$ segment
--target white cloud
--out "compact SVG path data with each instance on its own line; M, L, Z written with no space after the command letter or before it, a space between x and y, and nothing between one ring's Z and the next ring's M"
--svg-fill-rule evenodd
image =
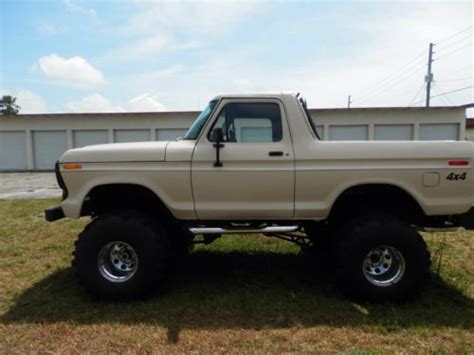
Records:
M45 102L41 96L34 93L28 90L21 90L16 94L17 99L17 103L21 106L21 113L40 113L47 112L47 106Z
M128 102L127 111L136 112L151 112L164 111L166 110L163 104L159 102L154 98L147 93L146 93L133 98Z
M38 69L38 63L36 62L32 64L29 68L29 72L32 73L36 73Z
M65 4L67 10L74 13L78 13L82 15L93 17L95 17L96 13L95 9L86 7L85 6L81 6L72 2L71 0L64 0L64 4Z
M82 57L78 56L67 58L62 57L55 54L50 55L39 58L38 63L40 68L45 75L51 78L56 79L75 84L85 84L96 85L103 84L105 81L102 72L94 67Z
M125 33L130 34L145 34L156 33L165 30L175 32L184 32L199 33L209 35L220 35L230 30L244 18L260 10L263 6L262 2L250 1L167 1L145 1L137 4L141 7L136 15L132 16L130 21L126 24Z
M100 58L99 62L120 62L134 60L140 60L153 57L165 52L171 51L175 45L174 40L168 35L159 33L157 34L136 40L129 40L125 45L108 51L105 55Z
M30 114L43 113L48 112L46 103L42 97L28 90L21 90L17 92L11 92L7 90L0 90L0 96L6 95L10 95L16 98L16 104L20 106L20 114Z
M127 56L131 56L140 58L149 56L157 54L165 48L170 45L171 41L167 36L161 34L157 34L150 37L145 38L133 44L132 48L127 52Z
M102 63L133 61L138 61L155 58L160 55L172 52L189 50L198 48L202 45L197 41L182 42L177 42L171 34L163 33L159 33L151 35L145 36L138 39L129 39L125 45L110 50L98 60Z
M78 113L103 112L101 113L110 112L150 112L165 111L164 105L158 101L158 100L147 93L140 95L129 100L124 107L114 104L107 98L97 93L94 93L79 100L66 103L66 107L69 112Z
M127 76L121 76L111 79L118 82L124 81L129 83L134 86L151 86L156 85L158 81L169 79L175 77L180 74L184 74L185 67L180 64L175 64L177 65L172 65L163 69L144 71L138 74L131 75Z
M244 92L266 93L271 92L301 92L308 100L310 107L346 107L347 95L352 94L353 106L407 106L424 83L429 42L438 41L468 27L473 22L469 4L399 4L396 13L385 17L375 17L369 23L355 18L349 28L344 27L344 31L352 32L348 40L359 39L358 44L348 45L343 40L335 41L331 34L326 34L329 38L315 38L314 43L308 44L309 50L297 64L293 61L276 65L272 58L285 49L287 38L282 35L280 48L257 41L244 44L222 52L194 69L188 68L186 72L169 80L162 80L159 85L168 89L167 106L171 109L195 109L198 99L202 105L203 101L221 93ZM435 47L436 54L433 66L435 80L432 95L460 88L461 83L448 80L454 78L472 78L474 68L472 46L443 57L441 49L447 42ZM473 101L473 89L448 95L454 105L459 105ZM338 13L333 17L324 20L333 23L346 23L345 16L350 17L354 15ZM401 73L396 71L419 54L420 58L413 68ZM441 95L432 99L432 105L448 105L450 101ZM318 18L309 16L298 32L316 23ZM379 86L379 82L395 71L394 76ZM421 90L415 101L422 99L424 94ZM451 41L468 37L469 31L462 36ZM467 39L459 45L468 44L473 41ZM456 45L442 51L446 54ZM186 83L177 87L176 83Z
M104 46L107 60L118 60L154 58L177 50L208 46L197 53L186 51L154 61L133 63L106 80L108 84L101 92L104 96L115 97L129 91L130 97L150 91L152 95L140 95L129 101L117 101L120 107L106 99L109 110L142 110L160 108L152 101L165 102L167 109L176 110L202 108L205 101L221 93L298 91L308 98L310 107L345 107L347 95L351 94L355 106L407 106L423 84L426 67L426 54L429 42L442 39L471 25L472 15L470 4L450 3L398 3L367 6L373 16L350 11L323 12L309 11L297 22L285 21L277 17L275 23L267 24L259 23L268 17L256 18L251 16L261 10L261 4L237 3L165 2L155 3L148 1L138 4L138 12L129 12L130 21L115 31L124 40L125 46L118 45L110 51ZM435 48L433 95L472 84L473 66L472 46L441 58L442 53L447 53L456 46L443 50L441 44ZM380 81L414 58L418 53L422 55L415 71L378 85ZM473 89L447 95L455 105L472 101ZM253 36L241 41L244 30L239 27L251 22ZM304 38L306 45L300 56L286 56L289 51L298 52ZM432 105L444 105L446 98L441 96L433 98ZM169 68L154 70L155 63L168 64ZM292 7L291 3L282 3L278 11L282 12L281 6ZM466 78L467 83L449 79ZM471 32L466 32L459 39L468 37ZM423 99L423 89L416 100ZM90 111L90 104L80 109ZM108 72L115 70L111 65ZM347 11L353 8L347 4Z
M87 96L82 99L78 101L71 101L66 104L67 109L71 112L75 113L96 112L124 112L125 110L121 107L113 104L106 98L98 93L94 93L94 94Z
M262 4L255 1L145 1L136 3L138 10L135 14L130 14L130 20L123 26L116 30L128 39L126 45L112 49L100 58L100 62L119 62L150 59L165 53L180 51L187 51L203 47L215 38L224 36L250 15L262 9Z
M54 25L50 23L42 22L37 27L38 32L43 36L51 36L63 34L68 31L68 28L64 26L60 26Z

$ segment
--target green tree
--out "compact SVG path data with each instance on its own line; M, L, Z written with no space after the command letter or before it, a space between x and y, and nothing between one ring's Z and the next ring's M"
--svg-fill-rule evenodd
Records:
M0 101L0 109L2 114L5 115L17 115L21 107L20 106L16 104L16 98L13 97L9 95L3 95L1 100Z

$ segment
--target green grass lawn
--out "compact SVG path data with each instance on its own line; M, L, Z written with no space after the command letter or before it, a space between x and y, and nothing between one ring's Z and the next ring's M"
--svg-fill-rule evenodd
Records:
M89 219L63 220L50 224L43 220L43 208L57 203L56 199L29 201L0 201L0 353L18 352L154 352L165 353L196 352L204 353L227 352L417 352L474 353L474 232L425 233L433 258L432 274L423 294L412 303L401 305L379 305L357 304L345 299L331 285L329 272L316 267L316 261L299 253L299 248L283 241L255 236L227 236L208 246L199 246L159 292L149 300L130 303L93 302L79 286L70 268L74 240Z

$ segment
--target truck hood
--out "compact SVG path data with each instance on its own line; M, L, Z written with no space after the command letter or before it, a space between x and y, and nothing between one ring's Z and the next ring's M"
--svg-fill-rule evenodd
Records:
M97 145L93 145L69 150L64 153L60 160L61 163L76 163L99 162L132 162L155 161L165 161L166 152L166 148L169 142L161 142L147 142L125 143L118 143Z

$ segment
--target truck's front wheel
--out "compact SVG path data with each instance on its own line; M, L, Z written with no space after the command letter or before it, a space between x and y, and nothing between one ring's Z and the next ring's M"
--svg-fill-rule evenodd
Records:
M81 283L89 293L99 298L112 299L130 299L142 297L148 294L158 286L165 275L168 249L164 230L154 223L152 219L131 211L102 216L90 223L79 236L74 254L73 265Z
M403 301L415 295L419 290L429 269L430 263L430 255L423 239L415 230L398 219L381 215L373 215L359 218L348 223L341 229L340 242L337 252L338 267L336 277L337 282L344 293L358 300L366 300L374 302Z

